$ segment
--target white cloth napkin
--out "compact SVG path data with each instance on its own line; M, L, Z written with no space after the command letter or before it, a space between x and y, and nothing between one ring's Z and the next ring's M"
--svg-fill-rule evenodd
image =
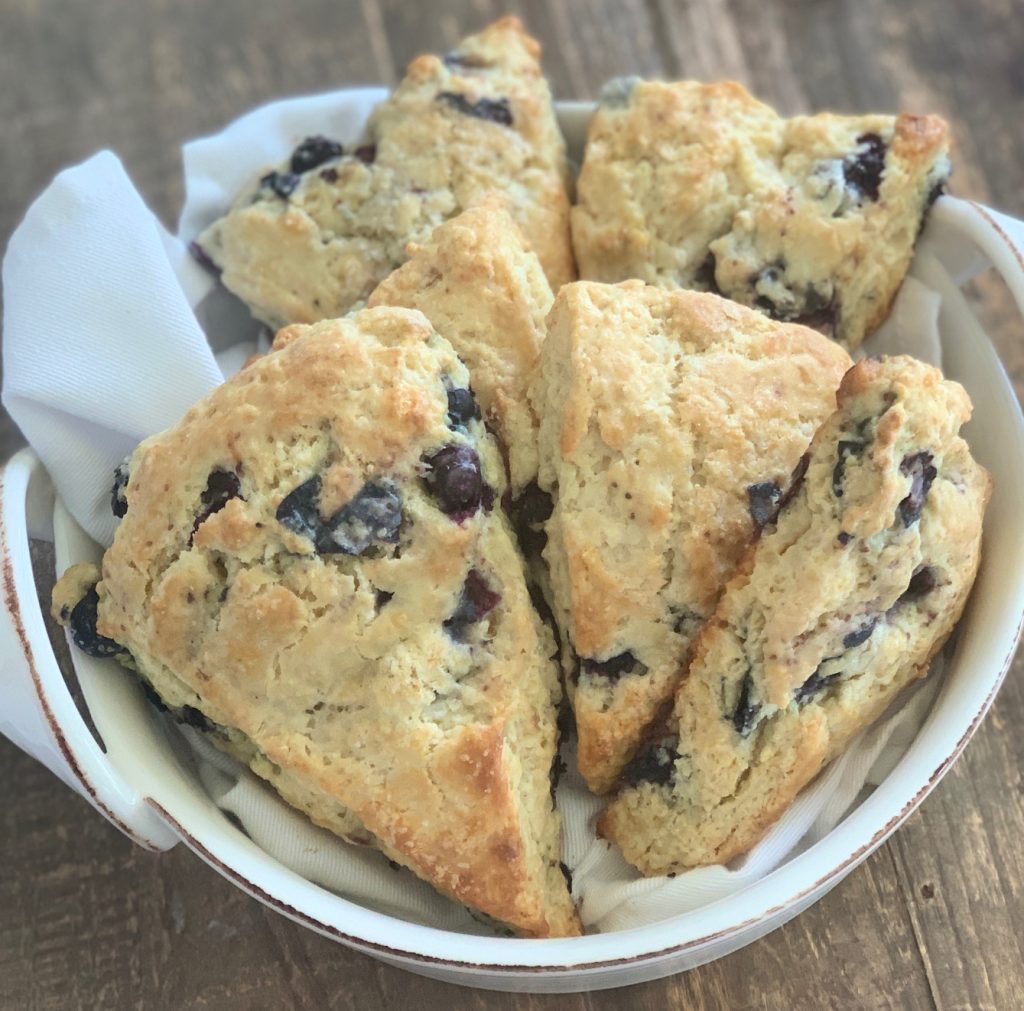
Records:
M140 440L174 423L188 407L238 367L259 340L259 330L237 303L191 261L185 245L224 209L247 181L281 159L308 133L326 133L346 143L356 143L370 108L385 94L376 88L275 103L248 114L217 135L185 146L186 199L178 238L170 237L142 201L117 158L106 151L61 174L34 203L13 236L3 263L4 329L2 401L49 470L62 497L79 523L101 544L109 545L115 531L109 503L113 469ZM813 783L753 850L730 866L703 868L669 878L641 879L593 829L601 802L587 793L571 759L556 798L565 822L564 859L573 872L573 890L588 930L624 930L679 914L740 890L823 837L891 769L920 727L935 695L937 675L915 692L908 703L864 733ZM397 916L451 930L479 933L491 930L378 853L345 844L289 808L262 782L193 733L186 731L204 789L267 853L298 873L346 897ZM938 363L940 347L937 325L939 296L914 279L907 279L888 322L870 343L872 351L902 351Z

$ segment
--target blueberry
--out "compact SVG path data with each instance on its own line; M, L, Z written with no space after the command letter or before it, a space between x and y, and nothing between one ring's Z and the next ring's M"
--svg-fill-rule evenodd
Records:
M485 486L481 474L479 456L470 445L454 443L446 446L425 460L427 467L425 482L428 491L434 496L443 512L458 522L473 515L479 508L483 499Z
M805 309L804 313L795 318L792 322L811 328L829 337L835 337L837 322L837 311L834 305L830 304L819 309L813 310Z
M939 198L941 196L945 194L948 182L948 178L943 178L938 181L930 190L926 197L924 206L925 210L930 209Z
M926 566L917 570L912 576L907 588L897 600L897 605L918 600L930 593L937 587L938 583L935 570Z
M855 138L859 150L845 159L843 163L843 169L848 187L872 201L878 201L880 186L884 170L887 146L884 140L876 133L866 133Z
M116 518L122 518L127 514L128 504L126 496L126 490L129 479L127 460L117 466L114 473L114 481L111 493L111 507L113 514Z
M839 531L841 532L837 535L837 539L840 545L845 547L854 539L854 535L844 531Z
M213 260L203 246L194 240L189 243L188 248L190 253L197 262L212 274L218 277L221 275L221 270Z
M490 588L482 574L474 569L468 572L456 609L443 623L444 629L452 639L458 642L466 642L470 626L476 624L499 604L502 598L500 594Z
M317 551L324 554L339 552L350 555L361 555L378 543L397 543L402 516L402 497L392 484L384 482L367 482L354 498L323 524L316 538Z
M160 713L169 712L169 708L163 700L148 681L143 678L139 677L138 682L148 702L156 708Z
M366 144L356 148L353 153L353 156L365 164L371 164L376 160L377 149L375 144Z
M680 757L678 750L678 737L668 736L656 742L643 751L627 765L623 773L623 781L632 787L647 782L659 785L669 785L674 778L675 764Z
M794 692L794 700L801 704L823 691L831 684L843 675L841 671L830 675L821 675L820 667Z
M481 57L454 50L444 54L443 61L446 66L451 69L484 69L488 68L492 65L481 58Z
M275 517L287 528L313 541L317 551L322 554L340 553L360 556L378 543L396 543L402 518L402 497L389 482L367 482L350 501L326 521L320 515L321 477L316 475L286 495L278 507Z
M628 650L602 661L591 658L582 659L582 670L590 675L605 677L614 682L618 680L623 674L630 673L642 674L647 672L647 667L639 662L633 653Z
M748 670L741 683L737 703L729 718L737 732L742 737L748 736L754 726L761 706L751 698L754 687L752 673Z
M747 487L748 506L755 528L759 531L775 519L782 496L782 490L774 480L751 485Z
M77 648L88 655L99 658L109 658L125 654L126 650L118 642L97 633L98 607L99 601L97 589L93 585L75 605L71 611L69 621L73 641Z
M674 632L691 636L696 632L696 628L704 620L699 614L686 608L673 606L668 609L672 620L672 627Z
M277 196L286 199L294 192L300 181L299 175L291 172L278 172L274 171L262 177L260 183L262 187L271 189Z
M183 705L177 714L179 722L197 729L204 732L208 732L213 729L213 725L205 716L201 711L189 705Z
M341 144L322 135L316 135L305 138L292 154L290 163L291 173L300 174L316 168L328 160L340 157L343 153L343 148Z
M322 169L319 173L320 178L330 184L338 182L339 174L336 168L332 167Z
M567 770L567 765L557 752L549 772L550 792L553 808L558 786L562 776Z
M866 642L872 636L877 624L877 617L869 620L859 628L846 634L843 639L843 645L844 649L852 649Z
M498 99L481 98L474 102L470 101L465 95L453 92L442 92L437 95L437 100L445 103L463 114L486 121L506 126L513 126L513 117L508 99L503 97Z
M866 447L866 443L854 440L839 440L837 447L837 461L834 467L832 477L832 490L836 498L841 498L844 494L843 485L847 458L860 456Z
M551 517L553 509L553 500L549 494L541 489L535 481L531 481L516 499L510 502L507 510L523 551L530 556L539 556L547 543L547 536L542 525Z
M377 589L375 593L375 608L378 613L394 598L394 592Z
M199 528L209 517L223 509L229 500L240 497L240 482L238 476L234 472L217 468L210 473L206 487L201 494L200 501L202 508L195 518L191 533L193 536Z
M901 474L911 477L911 486L909 494L897 505L899 516L905 527L909 527L919 520L931 486L937 474L936 468L932 465L933 457L931 453L924 451L905 458L900 465Z
M323 524L319 511L319 501L322 484L319 474L314 476L291 491L280 503L275 514L277 520L288 529L309 539L316 542L320 534Z
M448 416L448 424L454 427L466 427L471 420L481 420L481 413L471 390L464 388L451 388L447 390Z
M716 276L716 262L715 255L710 251L694 273L694 285L696 289L719 295L722 294L718 286Z
M559 868L566 882L567 889L571 892L572 888L573 880L571 871L564 862L559 862Z

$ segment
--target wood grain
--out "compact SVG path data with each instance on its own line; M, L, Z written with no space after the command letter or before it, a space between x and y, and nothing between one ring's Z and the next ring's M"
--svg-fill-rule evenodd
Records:
M4 741L0 743L0 780L8 785L0 812L0 1008L241 1008L658 1009L670 1007L743 1008L1015 1008L1024 1005L1024 779L1022 663L1018 659L989 719L951 774L897 836L810 911L739 953L682 976L625 990L564 997L516 996L468 991L391 969L299 928L247 898L182 847L158 857L135 848L43 769ZM953 123L957 147L954 191L1024 215L1024 23L1014 0L910 0L897 5L880 0L532 0L517 4L462 0L418 4L395 0L91 0L5 0L0 7L0 241L4 242L31 200L57 171L105 146L116 150L151 207L170 225L181 200L179 145L266 100L353 83L392 81L415 52L448 47L462 32L515 8L544 42L548 69L560 97L591 97L606 78L620 74L738 78L785 111L907 109L941 112ZM1008 295L997 280L978 280L973 294L1018 391L1024 390L1024 343ZM9 455L23 440L5 415L0 420L0 453Z

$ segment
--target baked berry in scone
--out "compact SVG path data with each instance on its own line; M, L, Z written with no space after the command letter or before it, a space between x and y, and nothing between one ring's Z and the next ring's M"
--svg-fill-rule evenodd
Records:
M540 422L541 487L557 501L547 526L549 565L559 627L577 662L570 689L578 733L578 767L593 791L608 791L641 744L647 729L672 697L689 655L691 644L756 529L771 519L790 474L816 429L835 407L835 391L850 362L845 350L812 329L780 323L711 294L658 288L634 281L613 286L581 281L561 288L550 315L537 393Z
M545 318L554 300L537 256L524 247L520 232L500 202L490 201L439 226L424 244L409 247L410 259L377 287L368 300L368 306L393 305L419 309L454 348L471 372L473 397L466 391L453 391L451 409L454 416L477 417L481 414L498 437L507 458L513 501L520 500L537 475L537 418L528 395L545 333Z
M76 572L55 593L55 609L80 644L128 650L139 673L181 717L209 732L214 742L241 757L319 825L378 847L447 894L530 937L575 934L580 928L560 867L559 820L550 792L560 690L550 634L531 608L521 560L497 500L504 488L503 466L494 442L468 403L469 374L451 347L418 311L376 307L342 319L283 330L273 352L249 365L189 411L176 427L141 444L129 461L122 519L87 608L67 605L88 583Z
M855 348L883 321L906 272L924 215L949 178L949 129L938 116L842 116L824 114L783 119L736 83L658 82L622 79L609 83L590 124L572 220L573 240L581 277L611 282L638 277L656 285L714 291L782 320L805 323Z
M992 483L957 432L972 410L966 391L931 367L905 357L859 362L842 381L838 409L817 433L783 500L777 519L769 523L727 587L713 617L697 640L693 663L680 686L672 716L624 775L627 784L604 812L599 827L644 874L656 875L731 859L754 844L806 784L914 680L923 676L962 612L979 564L983 516Z
M223 284L247 303L255 316L272 326L342 316L406 258L406 243L426 241L434 227L494 193L502 195L554 288L574 276L569 229L568 174L564 142L556 122L550 92L538 62L540 48L516 18L504 18L466 40L444 58L422 55L412 62L402 83L371 115L365 142L352 149L322 135L305 139L285 164L266 174L199 238L196 251L220 270Z

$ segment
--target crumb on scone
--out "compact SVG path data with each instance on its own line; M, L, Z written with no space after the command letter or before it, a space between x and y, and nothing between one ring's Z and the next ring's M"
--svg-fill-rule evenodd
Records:
M906 357L859 362L842 380L838 409L820 429L784 497L781 510L748 553L695 646L693 663L678 690L673 713L625 773L626 785L601 816L599 828L643 874L660 875L700 865L725 862L751 848L818 772L844 749L856 733L879 717L907 684L924 675L962 613L979 565L983 516L992 485L988 473L975 462L958 431L972 411L966 391L933 368Z
M614 286L581 281L561 288L551 314L535 396L540 422L540 486L556 498L545 551L554 592L555 613L569 656L570 694L577 724L579 769L593 791L608 791L643 740L645 731L672 697L693 640L755 530L769 520L792 471L816 429L835 407L835 391L851 360L840 346L807 328L775 322L754 311L709 294L657 288L635 280Z
M856 348L884 319L908 267L924 215L949 177L949 130L940 117L903 114L852 116L824 114L783 119L736 83L661 82L623 79L609 83L590 124L572 220L573 241L581 278L611 282L637 277L656 285L712 291L786 321L802 322Z
M172 710L268 780L287 801L342 837L373 844L453 898L531 937L578 934L580 927L560 866L560 833L549 780L557 749L556 711L561 692L550 634L531 608L522 562L497 500L506 484L499 452L472 405L467 370L450 346L417 310L383 307L284 332L274 349L198 402L175 427L142 443L130 458L122 488L123 516L96 585L94 571L73 573L58 588L55 604L75 635L75 594L92 595L94 633L129 653L140 674Z
M434 227L490 196L500 195L555 288L575 276L569 232L569 181L564 142L556 121L551 96L538 61L540 49L515 17L507 17L467 38L443 58L425 54L412 61L401 84L371 115L364 140L351 148L323 135L305 138L286 164L263 174L223 218L211 225L193 246L196 254L218 271L225 286L246 302L256 317L274 327L341 316L406 259L406 243L427 241Z

